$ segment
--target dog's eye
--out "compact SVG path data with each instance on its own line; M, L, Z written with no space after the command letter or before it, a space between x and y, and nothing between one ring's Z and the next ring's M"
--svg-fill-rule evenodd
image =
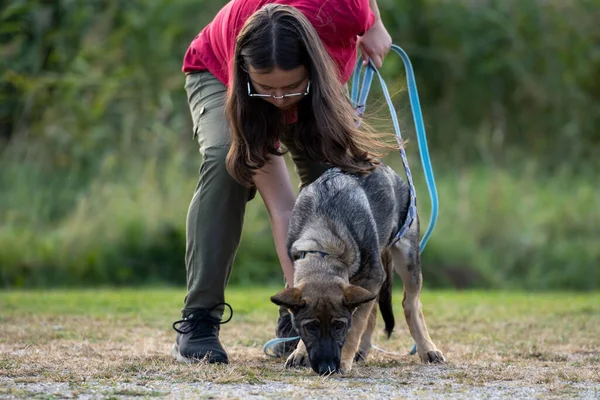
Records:
M318 336L320 333L320 328L318 324L314 322L311 322L304 325L303 328L306 334L310 336Z
M341 321L333 321L332 324L332 330L337 334L342 334L346 329L346 323L345 323Z

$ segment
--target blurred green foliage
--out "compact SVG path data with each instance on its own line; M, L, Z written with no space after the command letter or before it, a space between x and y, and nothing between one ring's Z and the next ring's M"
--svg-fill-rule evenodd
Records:
M183 87L182 58L188 44L225 2L202 0L105 1L99 0L9 0L0 3L0 286L64 286L105 284L184 283L185 216L200 165ZM440 220L424 256L425 283L438 286L599 289L600 192L595 172L600 165L595 151L600 143L600 1L516 0L378 0L382 16L395 43L407 50L415 69L441 201ZM243 238L232 277L232 283L282 282L265 208L258 199L249 204ZM382 70L393 90L407 138L414 138L400 59L390 54ZM375 126L391 130L384 105L374 86L369 106ZM427 191L418 179L422 224L428 219ZM409 143L411 166L419 170L415 140ZM402 174L397 155L388 160Z
M524 158L534 157L549 171L566 163L584 168L592 159L598 165L594 147L600 144L600 66L600 0L561 1L557 0L476 0L469 1L421 0L407 1L379 0L383 16L392 36L410 55L416 71L429 125L429 137L434 149L448 149L453 161L469 160L504 166ZM398 68L391 62L389 76Z

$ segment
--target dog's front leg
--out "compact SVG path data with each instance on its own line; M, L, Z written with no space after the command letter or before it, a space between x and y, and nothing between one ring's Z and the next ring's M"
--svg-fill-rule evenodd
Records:
M301 367L301 366L308 367L309 363L308 354L304 342L300 340L295 350L290 355L286 361L285 366L286 368Z
M352 317L352 325L342 350L340 367L340 371L342 374L350 372L351 370L355 355L359 347L363 334L367 327L369 317L375 304L375 301L371 301L361 305L357 308Z

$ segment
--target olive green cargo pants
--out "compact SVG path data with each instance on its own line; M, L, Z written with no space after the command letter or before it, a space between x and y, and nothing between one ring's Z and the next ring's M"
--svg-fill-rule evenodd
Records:
M198 141L202 158L199 179L187 213L186 244L187 294L185 298L183 313L185 317L194 310L210 308L225 301L224 292L232 269L232 265L241 236L246 203L254 197L255 189L246 188L237 183L228 173L225 166L225 160L230 144L230 133L224 110L226 87L208 71L187 74L185 86L193 122L194 137ZM305 160L293 147L293 139L282 136L281 141L289 150L303 186L313 181L325 171L326 165ZM211 316L221 319L224 308L219 307L211 312ZM273 265L273 271L281 271L280 265Z

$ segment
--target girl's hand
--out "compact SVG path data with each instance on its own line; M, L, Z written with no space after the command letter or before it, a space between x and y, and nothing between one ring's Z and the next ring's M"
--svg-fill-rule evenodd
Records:
M383 23L380 19L377 19L373 26L362 36L358 38L358 45L360 49L362 57L364 61L365 66L370 58L378 69L383 65L383 60L391 48L392 40Z

